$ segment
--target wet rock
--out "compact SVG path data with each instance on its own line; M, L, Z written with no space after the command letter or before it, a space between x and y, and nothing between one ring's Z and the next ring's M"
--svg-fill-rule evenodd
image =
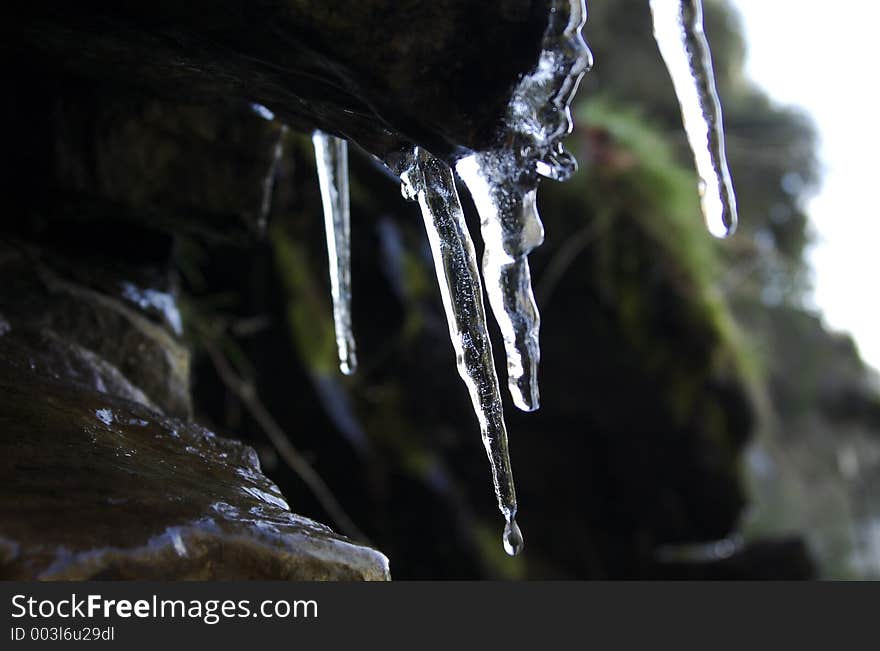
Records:
M277 487L261 473L255 452L245 445L218 437L203 428L166 417L139 404L79 386L50 381L1 360L0 373L0 579L82 580L89 579L212 579L387 580L389 563L381 553L340 537L323 525L292 513Z
M88 260L68 259L49 248L16 243L0 244L0 272L6 280L0 299L0 579L387 579L389 561L380 553L337 536L327 527L292 513L277 487L262 474L254 450L238 442L224 439L188 421L191 411L189 384L190 352L180 339L181 319L173 291L139 286L150 273L129 275Z

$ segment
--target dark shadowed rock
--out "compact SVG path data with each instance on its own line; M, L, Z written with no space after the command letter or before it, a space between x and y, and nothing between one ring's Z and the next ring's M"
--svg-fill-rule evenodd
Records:
M0 341L0 350L7 361L56 381L77 383L97 391L133 400L175 416L188 418L191 413L189 386L190 353L174 333L180 318L172 293L141 289L134 283L105 271L103 278L109 291L100 291L84 283L74 282L40 260L34 251L0 243L0 271L6 280L0 299L0 310L10 330ZM163 307L152 319L126 296ZM52 262L59 264L58 256Z
M414 141L443 156L461 147L485 146L493 137L516 79L537 63L540 40L549 16L548 0L502 0L485 4L468 0L347 0L333 3L322 0L266 0L244 3L233 0L184 2L142 1L121 3L100 0L74 4L37 0L4 17L3 46L18 56L41 62L50 70L64 70L89 77L135 85L176 99L206 101L215 104L242 100L264 103L286 123L304 130L319 128L348 137L378 155L399 148L402 142Z
M137 258L156 264L162 261L162 243L156 241L155 230L166 233L195 233L213 240L241 241L259 234L269 209L284 127L259 116L245 104L198 105L155 97L141 88L46 73L30 74L18 72L9 80L17 91L0 104L0 128L17 158L9 174L10 196L18 210L1 225L45 242L58 239L78 256Z

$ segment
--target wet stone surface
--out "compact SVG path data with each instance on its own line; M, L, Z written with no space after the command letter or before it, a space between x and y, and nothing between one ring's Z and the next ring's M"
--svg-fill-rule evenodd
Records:
M4 243L0 245L0 268L6 281L0 293L0 579L84 580L89 579L159 579L383 580L389 577L387 559L379 552L339 537L327 527L292 513L278 488L261 472L255 450L187 421L191 412L189 385L190 352L179 337L179 316L173 292L136 293L125 277L103 270L101 283L89 282L89 268L24 245Z
M335 535L329 528L292 513L277 487L261 473L255 452L247 446L217 436L202 427L165 417L139 404L79 386L48 381L0 359L0 579L84 580L89 579L218 579L387 580L388 560L380 553Z

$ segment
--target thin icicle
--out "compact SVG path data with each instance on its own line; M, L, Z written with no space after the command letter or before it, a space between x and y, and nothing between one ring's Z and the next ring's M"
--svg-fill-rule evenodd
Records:
M485 319L481 283L477 268L475 250L465 222L451 167L417 146L407 167L401 173L402 191L406 198L417 200L420 206L432 251L437 276L459 373L467 387L480 425L483 440L490 462L499 507L505 519L504 547L511 556L519 553L523 545L522 537L515 520L517 504L508 451L508 443L498 380Z
M330 275L336 341L341 371L347 375L354 373L357 363L352 328L351 305L350 210L348 167L348 141L317 131L312 134L323 206Z
M536 68L520 80L509 103L503 131L496 149L471 154L458 161L456 169L472 196L481 218L481 230L484 242L483 273L492 310L503 336L507 360L508 384L513 403L521 410L533 411L539 408L538 369L540 358L539 335L540 319L531 284L528 254L543 242L544 233L536 205L536 193L539 175L561 181L568 179L577 170L577 162L562 147L561 140L572 131L570 104L583 74L591 65L591 55L580 33L587 15L583 0L554 0L542 43L542 50Z
M544 232L536 207L536 188L530 185L520 187L516 174L517 164L515 152L502 150L471 155L457 162L456 170L469 189L481 218L481 230L484 246L482 270L490 305L503 337L507 361L508 387L514 403L520 410L533 411L539 407L538 368L540 357L539 336L540 318L532 289L528 253L543 242Z
M694 157L700 184L701 208L708 228L715 237L727 237L734 232L737 221L736 201L726 159L721 108L715 85L710 48L703 29L703 13L701 0L650 0L653 18L655 39L672 80L681 108L684 126Z

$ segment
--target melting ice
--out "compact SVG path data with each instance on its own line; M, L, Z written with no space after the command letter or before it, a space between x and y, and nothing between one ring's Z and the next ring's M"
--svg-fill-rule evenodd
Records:
M737 222L736 201L726 159L721 108L715 85L710 48L703 29L703 13L701 0L650 0L656 41L673 83L681 108L684 128L694 157L698 176L702 212L708 228L715 237L726 237L733 233Z

